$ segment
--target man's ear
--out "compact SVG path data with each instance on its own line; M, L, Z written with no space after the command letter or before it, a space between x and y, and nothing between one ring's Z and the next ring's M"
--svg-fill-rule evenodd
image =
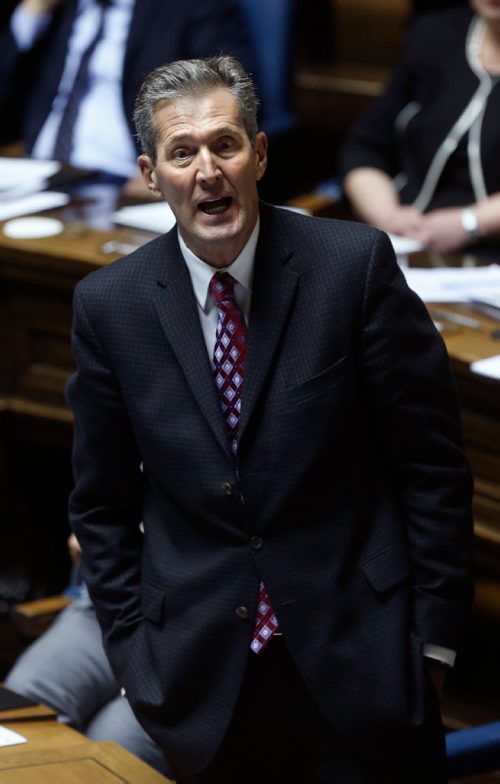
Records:
M256 180L260 181L266 170L267 166L267 160L268 140L266 134L261 131L257 133L254 147L255 153L255 164Z
M152 195L157 198L162 198L162 193L158 185L155 169L150 157L142 153L138 158L138 165L145 183Z

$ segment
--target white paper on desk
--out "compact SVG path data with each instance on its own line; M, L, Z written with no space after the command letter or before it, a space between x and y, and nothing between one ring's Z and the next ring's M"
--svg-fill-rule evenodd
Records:
M471 301L481 305L485 305L491 308L497 308L499 311L498 315L500 316L500 280L497 285L483 286L485 287L477 286L473 287L470 292Z
M22 744L27 742L27 739L19 734L5 727L0 725L0 747L7 746Z
M60 163L56 161L39 160L28 158L0 157L0 196L2 190L13 188L33 182L36 183L47 179L59 171L61 167Z
M114 212L111 217L114 222L123 225L162 234L170 230L175 224L175 217L167 202L155 202L155 203L124 207Z
M52 191L45 191L38 193L34 193L24 197L7 202L0 202L0 220L6 220L18 216L36 213L63 206L69 203L70 199L68 194Z
M403 272L409 285L421 298L425 302L470 302L479 299L475 294L489 290L497 290L500 286L500 266L495 264L482 267L444 267L424 269L420 268L404 268Z
M495 355L487 358L475 361L470 366L471 372L496 379L500 379L500 355Z
M404 236L393 234L388 234L390 240L393 246L394 251L397 256L405 256L411 253L423 250L423 245L417 240Z

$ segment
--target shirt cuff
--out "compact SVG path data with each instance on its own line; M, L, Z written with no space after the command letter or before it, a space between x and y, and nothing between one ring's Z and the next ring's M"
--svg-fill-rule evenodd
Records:
M428 658L434 659L443 663L450 667L454 666L456 655L456 651L440 646L432 644L423 644L423 655Z
M30 50L36 42L45 32L50 22L52 16L50 12L40 15L34 14L18 6L14 11L11 17L10 22L11 32L18 48L23 52Z

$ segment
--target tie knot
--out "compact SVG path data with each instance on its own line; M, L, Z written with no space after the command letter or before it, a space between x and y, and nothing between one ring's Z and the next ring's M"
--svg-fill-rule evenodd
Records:
M210 288L218 304L223 301L234 301L234 288L235 280L228 272L216 272L210 282Z

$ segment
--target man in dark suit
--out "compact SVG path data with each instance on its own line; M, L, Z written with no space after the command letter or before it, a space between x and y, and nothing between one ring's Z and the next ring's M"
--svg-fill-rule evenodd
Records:
M140 722L164 750L179 783L284 782L359 784L445 782L444 747L436 689L461 640L471 589L469 570L471 480L461 446L457 408L445 348L421 301L407 288L386 235L362 224L316 219L259 203L256 187L266 168L267 140L257 129L255 97L251 81L233 58L172 63L149 74L139 94L135 117L144 152L138 162L152 196L167 199L177 219L177 228L83 280L75 291L73 343L77 369L66 390L75 415L75 487L70 500L70 520L83 548L84 575L97 612L110 662Z
M127 179L135 174L138 149L132 117L135 97L145 75L158 65L184 57L201 57L227 52L239 58L247 68L253 69L254 61L248 31L237 0L103 0L7 0L0 16L0 143L22 140L27 152L37 157L54 157L80 167L101 171ZM78 135L74 135L70 151L58 139L58 129L67 104L76 88L80 94L76 118L72 122L79 125ZM77 79L78 68L98 31L102 14L104 23L98 42L94 47L83 82Z

